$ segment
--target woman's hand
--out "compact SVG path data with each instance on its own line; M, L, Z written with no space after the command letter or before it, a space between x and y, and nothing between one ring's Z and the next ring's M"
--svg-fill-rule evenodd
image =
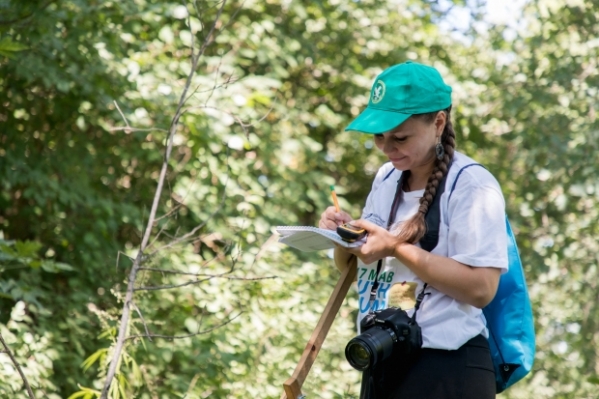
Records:
M351 216L343 211L337 212L335 206L330 206L321 214L321 218L318 225L319 228L331 230L336 230L337 226L348 222L352 220Z
M351 225L365 229L367 232L367 239L365 244L357 248L348 249L348 252L352 253L362 260L365 264L369 264L389 256L394 256L395 250L399 242L398 238L385 229L373 223L360 219L362 220L351 221Z
M335 206L330 206L321 214L321 218L318 224L319 228L331 230L335 231L338 226L352 220L351 216L344 212L337 212ZM346 251L346 248L336 245L334 253L334 259L336 267L342 272L349 266L353 264L355 265L356 258L350 253Z

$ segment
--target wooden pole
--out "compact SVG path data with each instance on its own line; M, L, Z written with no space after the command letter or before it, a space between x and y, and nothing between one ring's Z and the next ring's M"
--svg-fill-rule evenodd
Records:
M283 385L284 389L281 399L300 399L305 398L301 392L301 388L320 350L334 320L343 302L352 283L356 279L357 267L356 257L343 272L332 293L322 315L307 344L295 370L291 377L287 379Z

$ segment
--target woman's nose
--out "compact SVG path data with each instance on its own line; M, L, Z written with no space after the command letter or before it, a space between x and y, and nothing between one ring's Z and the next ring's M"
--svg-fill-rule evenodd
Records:
M394 145L393 144L393 140L385 139L384 143L383 144L383 152L386 154L392 153L395 149Z

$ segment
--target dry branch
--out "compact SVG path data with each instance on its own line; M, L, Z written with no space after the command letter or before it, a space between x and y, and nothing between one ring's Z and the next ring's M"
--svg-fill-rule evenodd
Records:
M139 251L135 259L129 274L127 290L124 301L123 312L120 321L116 343L100 398L106 399L115 375L127 337L126 336L129 324L137 274L142 264L142 260L152 232L160 199L163 189L173 146L173 142L179 123L192 81L198 66L199 60L208 46L213 42L213 34L218 24L227 1L224 0L221 4L214 21L209 32L197 53L194 50L193 41L191 51L191 68L177 106L174 117L172 118L166 139L166 147L155 194L147 223L140 246ZM125 120L127 127L129 123Z
M225 276L231 273L229 272L218 275L213 275L206 278L193 280L183 283L170 285L150 286L145 286L139 287L134 289L134 291L151 291L169 289L184 287L185 286L199 284L206 281L210 280L214 278L222 278L230 280L253 281L257 281L269 279L273 279L278 278L277 276L255 277L247 277Z
M20 375L22 379L29 397L32 399L36 399L26 377L14 356L3 338L0 332L0 341L4 348L4 353L8 354L12 362Z
M168 335L153 334L139 335L133 335L126 338L128 340L138 338L158 338L170 340L178 339L182 339L196 336L209 333L230 323L240 316L244 312L240 312L240 313L224 322L217 325L208 329L189 334L176 336Z

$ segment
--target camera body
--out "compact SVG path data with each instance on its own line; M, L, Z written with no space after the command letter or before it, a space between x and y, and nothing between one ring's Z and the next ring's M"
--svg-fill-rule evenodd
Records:
M422 336L420 326L408 316L404 310L392 307L376 311L365 316L360 323L361 334L349 341L345 350L346 358L353 367L361 371L372 368L392 355L409 355L414 353L422 347Z

